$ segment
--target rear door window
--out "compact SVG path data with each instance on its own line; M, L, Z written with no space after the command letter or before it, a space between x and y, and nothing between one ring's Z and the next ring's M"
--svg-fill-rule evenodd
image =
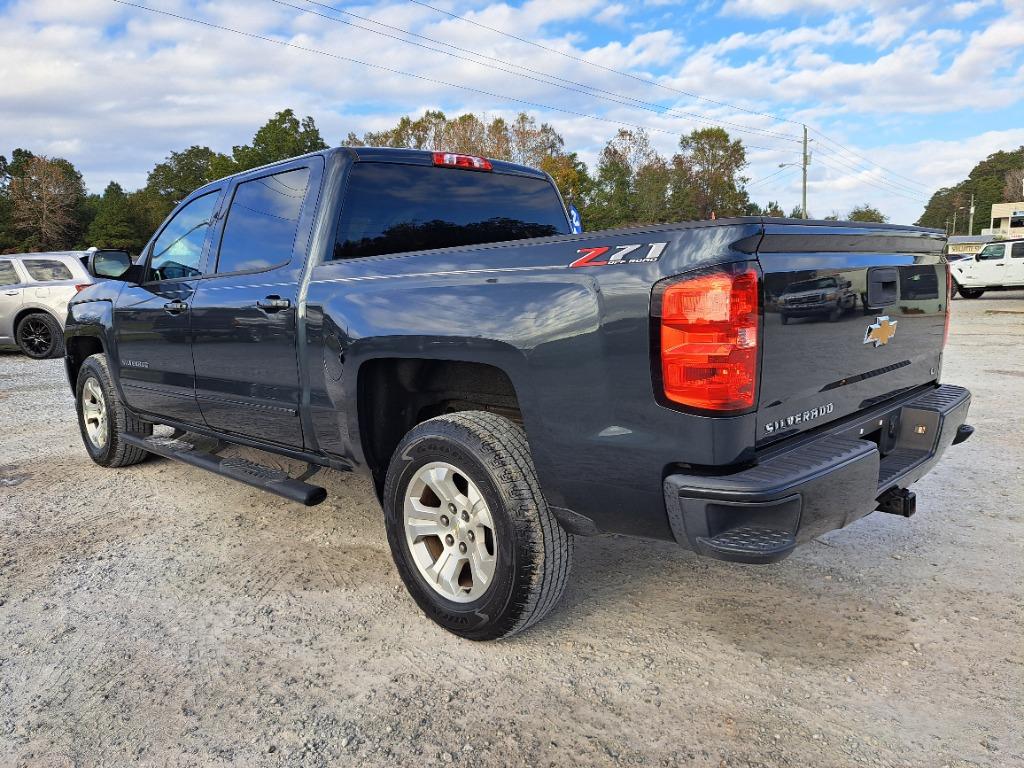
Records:
M0 260L0 286L18 285L21 281L14 267L13 263L9 260Z
M310 168L299 168L243 182L236 188L226 222L220 248L216 272L223 273L246 271L261 271L288 263L291 259L296 234L310 175Z
M32 279L39 282L49 282L73 279L73 275L67 265L57 260L29 259L23 259L22 264Z
M360 162L351 169L338 229L333 258L342 259L504 241L569 233L570 229L560 199L551 183L541 178L429 166L388 163Z
M1024 241L1012 243L1011 258L1024 258Z

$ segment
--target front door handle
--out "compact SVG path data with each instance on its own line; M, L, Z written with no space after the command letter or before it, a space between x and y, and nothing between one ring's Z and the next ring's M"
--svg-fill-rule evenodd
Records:
M256 302L257 307L266 312L276 312L287 309L291 306L290 300L282 298L276 295L271 295Z
M163 306L166 312L170 314L178 314L187 310L189 305L185 302L180 300L175 300L165 303Z
M8 291L3 295L12 296L17 296L20 292L16 290L14 291Z

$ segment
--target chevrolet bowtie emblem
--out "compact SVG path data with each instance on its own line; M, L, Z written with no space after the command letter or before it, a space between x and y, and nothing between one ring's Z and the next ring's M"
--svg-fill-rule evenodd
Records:
M868 326L866 330L863 342L865 344L873 343L876 348L886 344L895 336L897 328L898 321L890 321L888 316L876 317L876 322Z

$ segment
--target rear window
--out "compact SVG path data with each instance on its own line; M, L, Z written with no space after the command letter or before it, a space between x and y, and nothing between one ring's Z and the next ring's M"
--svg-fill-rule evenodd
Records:
M22 263L33 280L41 282L68 280L73 279L73 275L68 267L60 261L50 260L24 259Z
M364 162L355 164L351 170L333 255L334 259L342 259L564 234L571 232L560 201L554 188L546 179L427 166Z

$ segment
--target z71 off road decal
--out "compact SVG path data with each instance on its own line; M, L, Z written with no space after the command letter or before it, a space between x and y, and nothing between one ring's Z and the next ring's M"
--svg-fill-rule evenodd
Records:
M570 268L657 262L668 244L664 242L646 244L634 244L615 246L606 246L581 248L576 251L582 256L569 264ZM638 258L638 250L647 247L646 255Z

